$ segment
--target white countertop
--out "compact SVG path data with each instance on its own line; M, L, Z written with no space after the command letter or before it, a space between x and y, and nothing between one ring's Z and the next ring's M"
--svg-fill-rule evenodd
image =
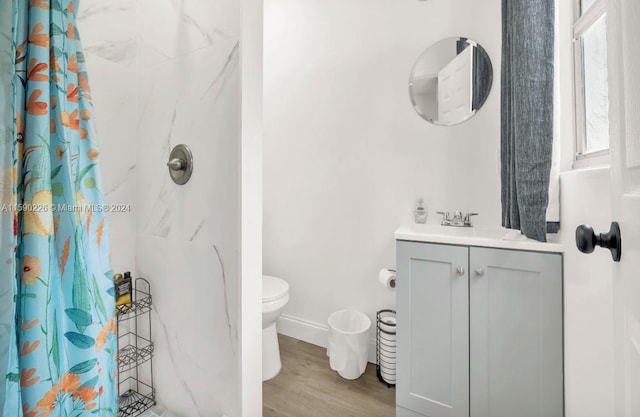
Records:
M473 246L544 252L561 253L565 250L560 243L560 234L547 234L548 242L541 242L527 238L517 230L501 228L457 227L443 226L436 224L418 224L413 223L400 226L395 232L395 239L399 240Z

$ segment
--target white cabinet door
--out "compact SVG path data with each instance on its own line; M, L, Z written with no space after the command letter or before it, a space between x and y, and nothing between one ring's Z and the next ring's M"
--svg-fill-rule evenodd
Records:
M461 247L400 241L397 245L397 267L398 271L397 300L397 416L469 417L469 325L468 274L468 248Z
M562 264L561 255L471 247L470 255L470 417L563 417L563 361Z

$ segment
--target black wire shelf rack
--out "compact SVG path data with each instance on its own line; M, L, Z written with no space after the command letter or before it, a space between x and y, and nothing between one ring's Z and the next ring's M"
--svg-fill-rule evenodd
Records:
M152 298L150 293L134 288L132 296L133 299L130 305L124 305L116 306L116 312L119 322L120 322L134 318L146 313L150 312L152 303ZM146 282L147 281L139 277L136 282L141 279Z
M137 416L152 407L156 403L155 398L155 389L141 381L131 377L123 381L128 385L135 386L137 389L128 389L120 394L118 401L118 417L130 417Z
M132 291L132 299L130 304L117 306L116 310L118 337L118 390L119 394L118 407L118 417L133 417L141 414L156 404L156 392L153 379L153 361L154 347L151 331L151 319L152 301L150 284L145 278L136 278Z

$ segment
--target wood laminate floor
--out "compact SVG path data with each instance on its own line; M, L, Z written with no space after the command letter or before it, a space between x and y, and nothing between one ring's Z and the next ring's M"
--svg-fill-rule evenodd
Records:
M273 379L263 383L263 417L395 417L395 388L388 388L377 380L375 365L369 364L364 374L356 380L349 381L342 378L334 371L330 369L326 349L279 334L282 368L280 374Z

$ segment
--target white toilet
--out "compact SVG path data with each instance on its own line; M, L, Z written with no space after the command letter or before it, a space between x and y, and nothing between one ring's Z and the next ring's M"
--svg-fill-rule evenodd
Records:
M276 328L276 321L280 315L282 310L289 300L289 286L287 282L281 278L264 275L263 278L262 301L262 340L263 344L262 353L262 380L265 381L275 377L280 372L281 366L279 347Z

